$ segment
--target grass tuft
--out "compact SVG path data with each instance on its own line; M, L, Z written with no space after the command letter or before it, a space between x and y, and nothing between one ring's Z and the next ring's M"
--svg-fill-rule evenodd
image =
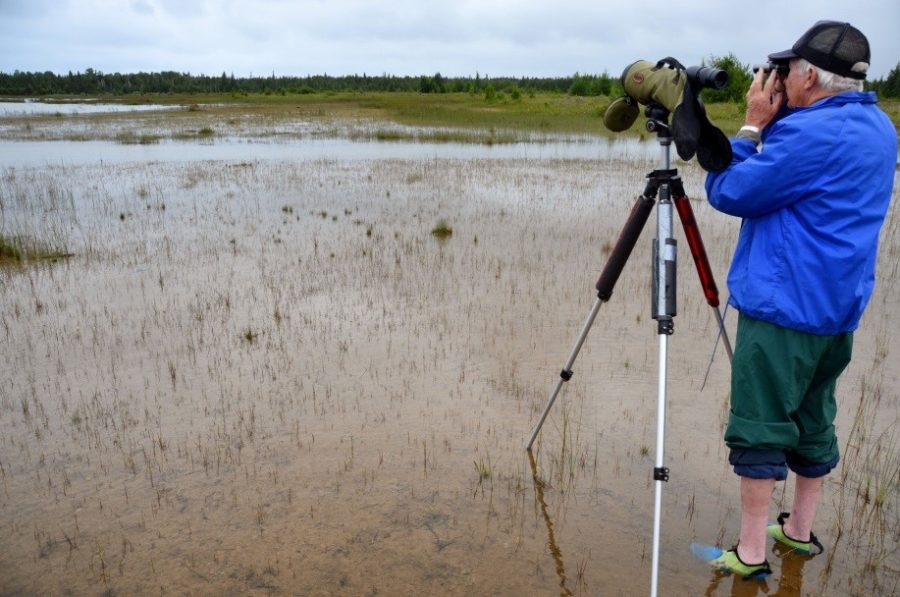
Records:
M56 260L73 256L75 255L62 249L52 247L18 237L8 237L0 234L0 263L11 263L9 262L21 263L27 261L50 260Z
M22 250L10 239L0 236L0 260L9 260L21 262L23 258Z
M479 480L489 479L492 475L491 469L489 464L487 464L482 460L474 461L474 465L475 469L479 476Z
M448 238L453 235L453 230L450 226L445 220L441 219L431 231L431 234L440 239L444 239Z
M141 134L137 134L131 131L125 131L116 135L116 141L121 144L128 145L150 145L159 143L161 139L161 135Z

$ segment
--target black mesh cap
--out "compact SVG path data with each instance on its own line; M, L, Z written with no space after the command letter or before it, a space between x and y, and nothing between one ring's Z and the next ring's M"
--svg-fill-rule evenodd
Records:
M870 60L870 49L868 41L863 33L848 23L822 20L816 23L795 43L791 49L768 55L769 60L773 62L783 61L800 56L815 66L838 75L860 80L865 79Z

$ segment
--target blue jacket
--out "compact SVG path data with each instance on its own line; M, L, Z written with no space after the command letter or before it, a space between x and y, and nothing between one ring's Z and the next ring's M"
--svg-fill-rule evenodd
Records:
M708 175L705 186L710 204L718 210L744 219L728 278L731 304L747 316L799 331L822 335L831 335L855 330L873 290L878 237L891 197L897 162L897 133L892 123L878 107L875 93L849 92L822 99L811 106L789 110L765 129L761 152L750 139L733 138L734 159L728 169Z

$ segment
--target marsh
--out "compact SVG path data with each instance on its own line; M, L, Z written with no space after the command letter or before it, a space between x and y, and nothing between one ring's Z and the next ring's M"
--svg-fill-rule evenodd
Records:
M504 145L361 141L351 132L391 123L311 121L319 135L272 136L270 123L234 117L234 129L210 124L201 113L155 113L0 118L9 135L0 144L0 234L62 248L70 258L11 261L0 264L0 484L0 594L106 594L499 595L640 595L649 587L658 337L650 312L650 228L644 232L608 304L603 306L568 383L537 440L533 468L523 447L595 298L594 283L658 153L652 140L615 147L608 140L577 138ZM827 552L810 560L772 557L773 577L751 590L791 595L897 593L900 535L898 393L900 220L893 208L883 230L876 292L857 335L854 360L838 387L842 467L828 481L816 528ZM691 540L726 543L738 535L737 492L721 437L726 418L730 370L720 344L714 356L717 321L705 301L679 226L678 313L670 343L666 456L672 479L664 486L660 586L664 594L691 595L749 591L746 584L713 575L686 549ZM725 276L740 225L706 206L699 166L678 162L724 300ZM206 125L223 132L208 138L170 138L171 131L199 131ZM147 145L120 142L124 132L161 136ZM440 221L453 230L442 238L431 233ZM725 324L732 333L737 317L729 311ZM775 502L790 502L779 484Z

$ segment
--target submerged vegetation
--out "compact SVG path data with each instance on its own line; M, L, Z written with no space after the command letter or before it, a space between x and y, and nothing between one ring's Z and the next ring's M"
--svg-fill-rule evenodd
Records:
M39 261L55 261L73 256L68 239L76 226L73 190L66 181L55 181L51 184L29 184L34 181L29 176L21 177L10 167L0 177L0 264L5 265Z
M0 235L0 260L6 260L21 261L23 257L22 252L18 245L10 240L6 239L4 236Z
M54 247L41 242L15 237L8 237L0 232L0 264L12 262L19 263L29 261L56 260L75 256L66 250Z
M448 224L446 220L442 219L441 218L435 226L431 231L431 234L438 238L442 239L449 238L453 233L452 227Z

